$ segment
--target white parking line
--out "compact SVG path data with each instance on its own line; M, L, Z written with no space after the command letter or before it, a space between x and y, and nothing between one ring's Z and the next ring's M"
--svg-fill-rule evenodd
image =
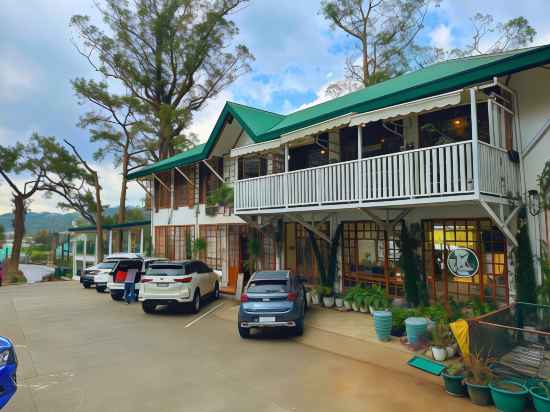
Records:
M192 325L205 317L219 308L225 304L223 303L220 304L206 312L200 316L192 320L192 321L185 325L185 328L192 326Z

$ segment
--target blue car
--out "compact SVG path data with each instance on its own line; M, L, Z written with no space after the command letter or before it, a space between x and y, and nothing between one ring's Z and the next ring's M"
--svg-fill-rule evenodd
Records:
M305 296L304 279L286 270L266 271L255 272L251 277L241 297L238 319L238 330L241 338L249 338L251 328L285 328L293 330L296 335L302 335L304 326L304 317L307 306L307 302Z
M14 347L11 341L4 337L0 336L0 410L4 407L15 393L17 389L16 381L17 359Z

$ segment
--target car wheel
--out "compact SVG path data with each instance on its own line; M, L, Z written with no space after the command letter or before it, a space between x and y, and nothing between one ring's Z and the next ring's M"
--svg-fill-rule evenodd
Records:
M219 299L220 295L219 287L219 283L216 281L213 294L213 298L216 300Z
M192 306L192 313L197 313L200 311L201 303L201 298L199 289L198 288L195 292L193 299Z
M295 336L301 336L303 335L304 327L304 318L302 315L302 317L296 320L296 324L294 328L294 332Z
M91 284L89 283L83 283L83 287L87 289L91 287Z
M99 286L101 287L96 286L96 292L100 293L104 293L106 289L106 287L104 286Z
M110 294L112 299L116 301L120 301L123 300L123 296L125 295L111 292L111 294Z
M244 328L240 326L240 322L239 321L238 328L239 334L241 338L246 339L250 338L250 329L248 328Z
M142 303L142 308L145 313L150 314L154 313L156 308L156 305L150 302L145 301L143 302Z

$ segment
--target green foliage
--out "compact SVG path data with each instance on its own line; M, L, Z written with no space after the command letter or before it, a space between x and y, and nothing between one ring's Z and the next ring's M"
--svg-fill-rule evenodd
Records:
M415 315L415 312L411 309L399 307L391 307L392 317L392 327L397 329L401 329L405 328L405 321L406 319Z
M337 255L339 246L342 236L343 225L340 223L335 231L330 244L328 260L328 271L327 271L325 259L323 259L316 236L312 231L308 230L307 229L309 241L313 249L320 275L320 281L322 285L328 286L332 287L336 279L337 269Z
M35 244L44 245L50 245L53 239L53 234L48 231L49 230L42 229L37 232L33 237L33 241Z
M539 304L550 306L550 266L548 262L548 258L546 256L542 256L539 260L541 267L542 283L537 289L537 300Z
M447 374L453 376L462 376L464 372L464 363L461 361L454 361L450 363L449 364L444 372Z
M494 358L484 356L481 351L477 353L471 353L464 359L465 371L465 378L466 382L477 385L488 385L493 379L494 375L490 365L494 362Z
M400 243L401 250L400 266L404 273L404 284L405 294L408 304L412 306L416 306L428 303L421 299L421 288L426 286L421 284L422 282L420 274L420 259L416 252L416 251L420 244L419 228L415 226L411 226L411 232L410 234L406 224L402 224Z
M449 346L452 342L451 333L448 324L442 321L436 323L432 329L431 334L431 341L433 346L440 347L444 347Z
M325 297L330 297L334 295L332 287L320 285L314 288L316 295L320 297L320 298Z
M528 303L536 303L537 299L536 292L535 269L534 268L533 257L529 235L525 209L523 209L520 215L519 223L520 229L517 238L518 245L515 249L516 270L515 275L516 291L517 301Z
M367 301L366 299L367 304L375 310L380 310L388 308L390 304L390 299L387 293L386 289L378 285L373 285L367 289Z
M202 238L198 238L193 241L193 253L195 257L198 257L201 252L206 250L207 244L206 245L206 240Z
M420 315L428 318L434 322L439 323L448 323L448 314L446 308L441 304L437 303L431 306L427 306L420 308Z
M417 43L417 37L424 25L424 19L428 10L434 5L438 4L439 0L386 0L375 2L359 0L324 0L321 4L321 11L325 19L329 21L333 29L340 29L350 36L357 46L357 53L348 56L346 68L346 77L356 81L365 87L385 80L410 70L414 62L414 57L422 52L423 48ZM355 63L358 59L362 64Z
M545 209L550 210L550 161L547 161L541 173L537 179L539 187L539 191L541 202L541 206Z
M355 298L355 297L358 293L362 293L360 291L364 290L364 288L360 285L356 285L348 289L344 297L344 300L350 303L354 302Z
M234 192L233 188L226 183L222 183L219 187L208 195L206 202L207 206L213 208L219 207L223 207L232 208L234 201Z
M253 57L245 46L235 43L238 32L237 25L228 19L246 0L211 1L207 0L138 0L131 2L123 0L104 0L96 6L103 21L101 27L94 25L88 16L76 15L71 18L71 24L83 41L80 52L99 74L112 81L113 88L127 90L128 95L114 97L102 83L87 82L78 78L74 83L75 89L82 95L95 95L98 100L117 106L116 112L124 113L130 108L132 125L145 140L144 147L152 153L157 152L162 160L189 144L190 136L184 134L192 119L193 113L201 109L209 99L217 95L240 76L250 70L249 63ZM103 140L116 139L116 132L101 126ZM118 109L119 99L129 99L134 101L122 101L123 110Z
M482 302L479 297L475 297L466 302L466 307L471 311L471 316L476 317L483 315L492 311L496 309L496 307L494 304L487 302Z

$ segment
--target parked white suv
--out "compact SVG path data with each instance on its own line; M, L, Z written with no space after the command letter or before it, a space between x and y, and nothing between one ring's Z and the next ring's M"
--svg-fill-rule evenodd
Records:
M201 306L201 299L210 294L214 299L219 298L219 290L220 280L219 275L202 262L195 260L188 261L156 262L151 265L142 278L142 284L139 293L139 301L141 301L144 312L151 313L155 311L157 305L177 306L182 305L190 306L193 313L198 313Z
M129 269L137 269L138 271L135 281L136 294L141 285L140 280L143 275L150 265L156 262L167 261L167 258L151 257L143 257L137 254L126 254L135 256L123 258L120 254L115 256L120 259L115 268L111 271L107 285L112 299L115 300L122 300L124 297L124 284L128 270Z

